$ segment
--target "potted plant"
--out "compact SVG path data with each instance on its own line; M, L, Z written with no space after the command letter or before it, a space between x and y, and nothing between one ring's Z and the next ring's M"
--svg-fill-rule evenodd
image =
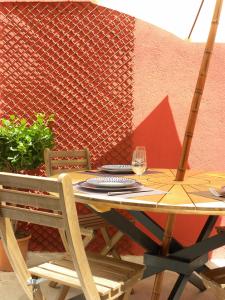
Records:
M44 113L37 113L36 116L36 120L30 125L24 117L20 119L14 115L11 115L8 119L4 118L1 119L0 132L0 171L16 172L35 169L41 165L44 161L43 153L45 148L53 148L53 133L50 124L53 120L54 116L52 115L47 118Z
M53 148L54 140L53 132L50 125L54 118L53 114L48 117L43 113L37 113L36 118L33 123L29 124L25 118L19 118L12 114L9 118L2 118L0 124L0 171L9 172L26 172L38 168L44 161L44 148ZM24 253L25 258L28 247L28 245L31 235L27 232L22 232L18 230L17 222L15 222L14 226L19 245ZM12 270L9 262L4 252L3 247L0 240L0 270L6 271L10 271Z

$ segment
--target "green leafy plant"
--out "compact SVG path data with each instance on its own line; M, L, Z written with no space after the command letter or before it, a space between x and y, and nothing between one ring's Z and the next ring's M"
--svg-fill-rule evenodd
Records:
M15 115L11 115L8 119L4 118L1 119L0 130L0 171L6 171L15 172L23 170L29 170L34 169L40 166L44 161L43 153L45 148L52 148L54 144L54 139L53 132L50 125L54 118L53 114L48 117L43 113L36 113L36 120L31 124L28 123L26 119L16 117Z

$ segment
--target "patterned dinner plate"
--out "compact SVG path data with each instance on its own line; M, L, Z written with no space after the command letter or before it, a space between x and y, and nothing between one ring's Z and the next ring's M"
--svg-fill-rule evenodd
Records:
M135 184L136 182L134 179L118 177L98 177L94 178L91 178L85 181L89 184L93 186L102 187L129 187Z
M85 181L84 181L74 184L74 188L79 188L90 191L97 192L104 192L127 191L131 191L131 192L138 189L142 186L139 182L135 182L135 184L131 186L127 187L102 187L96 186L89 184Z
M132 166L130 165L104 165L100 167L100 170L113 173L126 173L133 172L132 170Z

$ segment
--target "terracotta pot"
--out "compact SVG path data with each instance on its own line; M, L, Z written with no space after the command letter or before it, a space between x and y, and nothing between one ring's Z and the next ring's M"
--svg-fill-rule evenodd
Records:
M13 270L6 254L4 250L4 249L1 239L0 242L0 271L10 272L13 271ZM31 235L25 237L17 239L17 241L21 250L23 256L25 260L27 256L28 246L29 242L31 238Z

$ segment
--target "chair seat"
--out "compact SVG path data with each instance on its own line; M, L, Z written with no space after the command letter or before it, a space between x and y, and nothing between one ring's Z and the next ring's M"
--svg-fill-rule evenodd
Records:
M217 268L205 271L203 274L209 279L212 280L217 283L221 285L221 284L225 284L225 267L220 267L218 268Z
M79 220L79 223L81 227L95 229L96 229L107 226L106 225L106 223L103 218L102 218L96 214L92 213L88 213L90 214L80 215L78 216Z
M123 293L125 289L134 284L137 280L142 278L144 267L143 265L133 263L119 260L112 258L91 254L87 256L93 276L94 281L97 289L102 299L116 299L119 295ZM72 263L68 256L67 256L62 259L53 261L49 263L44 263L37 266L29 269L32 275L52 280L61 284L76 288L82 289L78 277L77 272L75 271Z

